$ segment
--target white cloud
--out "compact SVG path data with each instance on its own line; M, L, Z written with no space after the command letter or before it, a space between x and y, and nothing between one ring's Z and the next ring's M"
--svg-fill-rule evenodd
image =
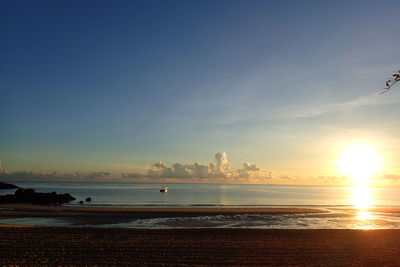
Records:
M218 169L224 172L229 170L230 164L228 160L227 153L225 152L220 152L215 154L216 165Z
M173 164L172 167L168 167L164 162L157 162L151 165L148 172L149 177L175 178L186 179L209 180L210 182L225 181L233 182L242 181L261 181L261 179L267 179L271 178L271 174L264 171L252 163L243 163L243 169L231 170L229 160L226 152L219 152L215 154L215 164L211 163L207 165L200 164L196 162L187 164L177 163Z
M259 169L255 164L249 163L244 163L243 166L243 170L248 171L260 171L260 167Z

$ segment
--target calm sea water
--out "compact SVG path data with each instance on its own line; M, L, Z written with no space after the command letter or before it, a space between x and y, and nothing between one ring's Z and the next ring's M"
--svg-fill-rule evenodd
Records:
M162 184L140 183L71 183L49 182L21 182L16 185L25 188L33 188L40 192L46 192L69 193L78 199L69 205L78 205L79 201L91 196L92 202L87 205L116 206L239 206L273 206L277 205L284 206L298 205L303 206L325 206L352 205L354 198L354 190L350 187L316 186L285 186L263 185L241 185L219 184ZM395 206L400 206L400 187L371 188L370 197L374 205ZM168 186L168 193L160 193L161 186ZM2 190L6 192L13 193L12 189L8 191Z
M105 225L95 225L105 227L133 227L137 228L146 227L169 228L202 227L234 227L257 228L312 228L377 229L400 228L400 213L391 211L367 211L372 207L383 207L400 208L400 188L395 187L375 188L339 187L327 186L284 186L262 185L198 184L161 184L139 183L77 183L23 182L16 184L24 188L33 188L40 192L48 192L69 193L78 199L68 205L82 205L78 202L89 197L93 198L89 204L85 202L83 206L136 207L259 207L279 206L312 207L324 210L324 213L284 214L259 214L217 215L196 217L174 218L159 218L143 219ZM14 224L72 226L70 222L52 218L20 218L14 219L0 220L0 224ZM168 186L168 193L160 193L161 186ZM1 194L14 192L14 190L2 190ZM87 225L72 225L76 226L89 226Z

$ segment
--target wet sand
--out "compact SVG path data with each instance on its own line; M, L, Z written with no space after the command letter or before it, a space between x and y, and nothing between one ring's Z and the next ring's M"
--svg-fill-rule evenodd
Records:
M107 266L233 266L400 266L400 230L272 230L250 229L150 229L43 227L0 227L0 265L55 266L59 265L78 266L92 265Z
M326 212L321 210L306 208L196 208L125 208L81 207L50 206L26 205L0 205L0 219L19 218L56 218L61 219L72 224L82 225L86 224L97 225L105 224L122 223L137 219L159 218L180 217L190 217L212 215L243 214L278 214L313 213Z

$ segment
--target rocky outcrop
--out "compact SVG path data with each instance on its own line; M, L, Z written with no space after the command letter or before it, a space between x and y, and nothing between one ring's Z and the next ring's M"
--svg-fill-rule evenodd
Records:
M0 183L0 189L16 189L20 187L17 186L12 184L1 182Z
M26 203L35 204L60 205L71 201L76 199L68 193L64 194L58 194L55 192L47 193L43 193L37 192L33 189L25 189L19 188L13 195L9 194L10 195L4 195L0 196L0 203Z

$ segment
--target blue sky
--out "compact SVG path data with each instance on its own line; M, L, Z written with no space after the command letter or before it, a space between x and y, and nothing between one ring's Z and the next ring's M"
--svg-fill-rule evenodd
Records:
M377 96L386 78L399 67L399 5L395 1L3 1L0 5L0 95L1 145L0 158L5 166L12 170L97 170L130 171L145 169L147 165L160 160L170 164L177 162L212 162L215 152L226 151L233 166L239 167L244 162L251 162L262 168L292 175L331 175L331 162L342 146L353 140L372 143L390 157L388 168L394 173L399 158L395 153L400 147L398 118L400 95L397 91Z

